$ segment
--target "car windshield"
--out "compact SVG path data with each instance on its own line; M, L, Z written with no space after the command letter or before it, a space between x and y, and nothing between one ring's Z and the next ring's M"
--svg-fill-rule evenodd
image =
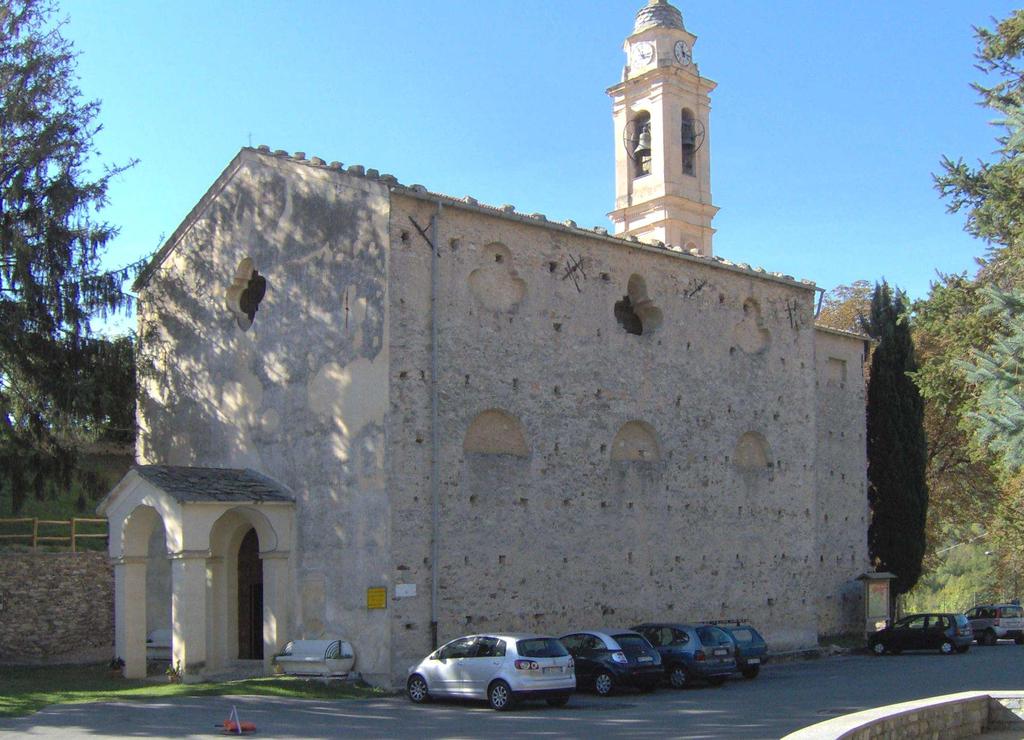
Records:
M738 628L730 630L735 641L743 643L752 642L754 638L751 630L746 628Z
M705 627L697 627L698 636L703 644L707 646L718 645L729 645L729 639L724 631L716 627L710 626Z
M516 645L517 653L523 657L536 658L551 657L563 657L569 655L563 645L556 638L532 638L517 641Z
M955 618L957 625L962 627L968 625L968 620L966 616L962 614L957 614Z
M643 650L648 648L648 641L639 634L626 633L613 635L613 637L623 649L628 648L639 650Z

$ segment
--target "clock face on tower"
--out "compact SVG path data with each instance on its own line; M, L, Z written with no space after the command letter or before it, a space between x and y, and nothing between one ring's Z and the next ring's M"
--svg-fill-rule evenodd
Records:
M674 49L674 52L676 59L681 66L687 66L692 62L691 52L686 42L681 40L676 42Z
M632 47L633 64L637 66L643 66L648 64L653 60L654 54L654 46L649 42L639 42Z

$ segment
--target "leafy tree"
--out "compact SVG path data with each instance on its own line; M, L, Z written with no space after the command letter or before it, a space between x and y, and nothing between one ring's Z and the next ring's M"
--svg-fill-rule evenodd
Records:
M51 488L68 488L74 479L77 452L84 442L103 439L125 443L133 439L131 416L134 394L130 340L107 341L91 334L90 319L128 306L128 298L120 288L133 269L105 272L100 269L101 252L117 230L95 217L106 201L107 183L125 167L107 167L101 176L92 175L87 167L98 125L99 102L82 102L75 75L76 59L71 45L49 21L53 9L42 0L0 0L0 485L9 490L15 512L29 489L42 498Z
M859 280L849 285L840 285L827 292L823 297L816 323L830 328L854 332L861 332L869 314L873 290L871 284L866 280Z
M929 490L928 539L934 549L974 537L975 523L991 521L998 507L1000 486L989 455L972 442L972 431L966 420L976 404L976 392L967 377L967 368L962 361L976 347L988 346L994 329L994 320L980 311L985 302L981 289L974 281L961 275L941 275L932 286L928 299L914 303L912 331L919 368L912 376L925 400L925 429L928 442L927 479Z
M928 300L915 305L917 334L925 361L915 378L928 401L930 441L938 438L935 429L941 429L948 458L957 462L946 469L947 489L935 488L937 504L955 516L959 512L961 530L967 517L986 523L994 551L999 555L1001 578L1017 580L1017 553L1024 547L1024 476L1016 462L1013 408L1005 405L1022 394L1005 372L1015 356L1019 325L1009 304L1000 297L1024 282L1024 127L1024 11L1017 10L990 29L976 29L978 41L977 65L987 76L988 84L974 84L984 106L998 113L996 160L972 165L945 157L935 185L948 202L949 211L966 214L966 231L989 244L976 277L946 276L933 288ZM951 488L963 492L960 497L946 496ZM930 480L936 480L934 460L932 453ZM974 495L970 508L959 504Z
M904 295L883 282L875 287L866 328L877 343L872 360L867 402L868 492L872 516L868 532L869 555L879 568L897 574L893 586L894 595L905 593L913 587L921 574L926 545L925 533L928 493L925 477L926 447L923 425L923 401L909 375L916 367Z

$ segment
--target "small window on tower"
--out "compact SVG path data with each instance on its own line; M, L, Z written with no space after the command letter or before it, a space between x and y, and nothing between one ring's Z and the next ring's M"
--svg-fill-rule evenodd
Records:
M684 109L682 113L681 135L682 153L682 170L685 175L695 176L695 166L696 152L698 147L697 138L697 127L692 112Z
M625 130L624 145L632 164L631 170L634 178L650 174L651 169L652 140L650 115L646 112L641 112L630 121Z

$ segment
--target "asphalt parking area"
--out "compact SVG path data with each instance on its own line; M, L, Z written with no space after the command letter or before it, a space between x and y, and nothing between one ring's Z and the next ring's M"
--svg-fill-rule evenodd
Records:
M675 691L667 688L650 695L625 692L606 698L579 692L565 708L552 708L541 702L530 702L510 712L496 713L481 702L438 702L417 706L400 696L383 699L327 702L243 697L182 698L160 702L60 705L18 720L0 720L0 733L65 740L130 736L193 738L221 736L217 726L236 705L242 719L257 724L257 737L272 738L496 738L514 735L530 737L735 738L777 738L793 730L841 714L890 703L973 689L1024 689L1024 647L1005 642L993 647L975 647L965 655L942 656L936 653L906 653L900 656L844 656L766 667L757 679L728 681L722 688L696 687Z

